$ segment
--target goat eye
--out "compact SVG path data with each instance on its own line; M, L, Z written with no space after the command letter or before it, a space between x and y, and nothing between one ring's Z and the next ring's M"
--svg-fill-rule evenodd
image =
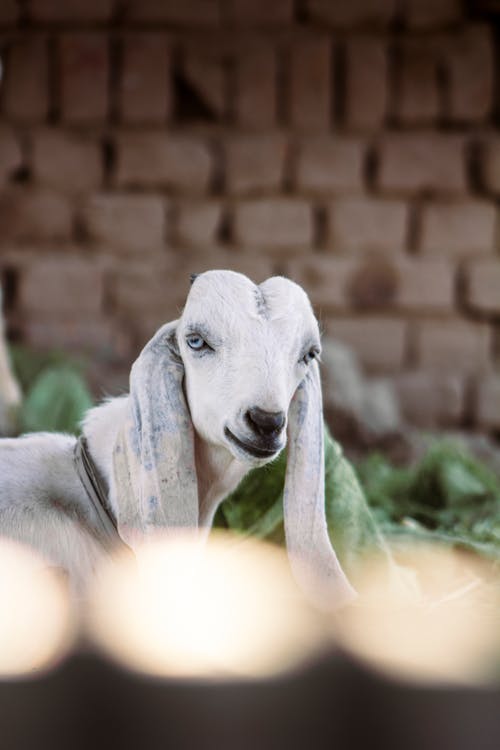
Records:
M312 361L316 359L319 355L319 351L315 348L313 348L307 352L302 358L302 362L307 365Z
M194 350L198 351L202 349L206 346L206 343L202 337L196 334L191 334L186 337L186 341L189 347Z

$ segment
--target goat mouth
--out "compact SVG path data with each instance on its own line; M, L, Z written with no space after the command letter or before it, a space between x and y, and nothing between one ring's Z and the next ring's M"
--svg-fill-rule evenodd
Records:
M231 432L228 427L224 427L224 432L225 436L242 451L256 458L265 459L270 458L279 452L280 448L274 448L274 449L258 447L252 444L246 443L242 441Z

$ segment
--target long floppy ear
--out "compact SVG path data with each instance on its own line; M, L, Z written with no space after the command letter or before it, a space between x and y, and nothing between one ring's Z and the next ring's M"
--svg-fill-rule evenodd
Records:
M154 531L198 526L198 495L194 451L194 432L183 390L184 368L177 348L176 333L177 320L162 327L144 349L132 367L130 379L130 393L125 421L119 431L113 454L113 476L112 489L116 510L119 535L133 548Z
M346 604L356 596L341 567L329 539L326 522L324 488L324 433L321 390L318 364L312 361L307 375L297 389L289 408L288 454L284 493L284 518L287 547L293 573L299 583L312 597L321 608L332 609Z

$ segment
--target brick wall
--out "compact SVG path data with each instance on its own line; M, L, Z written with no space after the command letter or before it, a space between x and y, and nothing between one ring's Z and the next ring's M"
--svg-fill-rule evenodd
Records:
M124 367L158 324L176 316L187 291L189 272L228 266L260 280L273 273L285 273L306 286L326 331L354 346L368 370L394 376L408 416L424 424L483 425L500 430L500 260L497 224L500 189L500 146L497 61L499 52L500 4L494 1L424 0L17 0L2 0L0 7L0 47L5 71L0 96L0 270L6 287L11 334L39 346L61 346L89 351L94 361Z

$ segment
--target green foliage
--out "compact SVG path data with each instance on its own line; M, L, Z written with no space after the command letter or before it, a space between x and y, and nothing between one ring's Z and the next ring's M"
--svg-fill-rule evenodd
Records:
M286 453L284 450L274 462L261 468L252 470L243 480L234 492L226 499L216 515L215 526L229 528L234 531L266 539L279 535L283 520L283 490L286 465Z
M40 374L47 368L60 367L70 367L76 371L80 371L80 366L73 360L63 353L58 351L42 352L20 345L13 345L9 347L9 352L13 369L24 393L28 392Z
M346 572L352 576L363 556L370 551L387 555L387 544L392 547L402 541L434 541L471 550L500 562L500 478L457 445L446 441L435 442L421 462L412 468L396 468L382 455L374 454L359 464L356 472L343 456L340 448L326 430L325 435L325 500L327 523L331 541ZM280 543L284 542L283 519L283 491L287 455L283 453L271 464L251 472L221 506L216 517L216 525Z
M357 567L365 554L376 552L382 555L387 555L386 544L369 509L362 489L351 465L343 456L340 447L325 429L325 506L329 535L341 563L348 575L355 577ZM283 494L286 466L286 452L283 452L273 463L254 470L245 477L235 491L223 502L216 516L215 525L278 543L284 543L283 510Z
M74 370L67 366L59 366L46 369L36 378L23 403L21 414L21 424L23 432L50 431L77 432L79 428L79 424L86 411L93 406L93 402L91 396L81 376Z
M59 352L40 353L22 346L13 346L10 353L14 371L22 387L24 398L19 418L20 427L23 432L44 431L57 431L78 433L80 422L87 410L93 406L93 400L77 363Z
M468 454L460 445L447 441L439 441L430 447L424 459L414 467L405 469L395 468L382 455L373 455L356 467L369 503L384 535L392 539L411 537L440 541L473 550L489 557L500 560L500 478L483 464Z

